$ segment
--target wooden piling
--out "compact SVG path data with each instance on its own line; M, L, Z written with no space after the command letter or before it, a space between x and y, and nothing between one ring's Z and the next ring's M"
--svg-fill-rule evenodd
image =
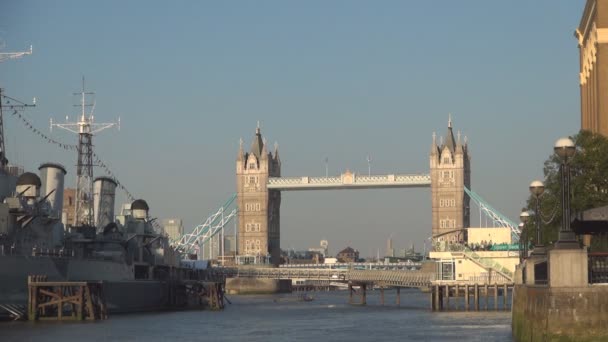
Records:
M486 284L488 283L484 284L485 300L485 309L487 312L488 308L488 301L489 297L488 284Z
M384 306L384 286L381 286L380 290L381 294L381 305Z
M479 311L479 287L477 283L474 286L474 305L475 311Z
M361 291L362 289L361 298L361 305L366 305L366 284L361 284L360 287Z
M445 285L445 296L444 294L446 301L445 310L449 312L450 302L449 285Z
M440 305L441 301L439 285L435 285L434 288L433 295L434 293L434 309L435 311L439 311L440 309Z
M465 286L465 311L469 311L469 307L470 303L469 298L469 286L467 283Z
M349 283L348 285L349 297L349 304L353 304L353 291L352 284Z
M454 291L455 303L455 308L458 312L459 308L459 304L460 300L459 293L459 285L457 284L456 283Z
M498 284L495 284L494 287L494 307L495 311L498 311Z
M504 284L503 291L503 310L506 311L508 310L507 303L508 289L508 285L506 284Z
M396 298L396 305L399 306L400 306L400 287L397 287L396 290L397 295Z

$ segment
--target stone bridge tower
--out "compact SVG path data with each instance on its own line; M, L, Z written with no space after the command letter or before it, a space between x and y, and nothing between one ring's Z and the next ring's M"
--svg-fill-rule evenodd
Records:
M432 233L433 241L452 241L456 242L465 240L465 233L464 228L470 227L470 198L464 191L465 186L470 189L470 158L466 138L462 144L459 131L456 139L454 138L451 117L448 121L448 128L446 138L437 144L435 132L433 135L433 141L430 154L430 165L432 208Z
M274 154L267 151L266 143L258 126L249 152L245 153L241 142L236 162L238 220L238 255L262 257L270 256L272 264L278 264L280 259L280 208L281 196L280 191L267 189L268 177L280 177L281 164L276 144Z

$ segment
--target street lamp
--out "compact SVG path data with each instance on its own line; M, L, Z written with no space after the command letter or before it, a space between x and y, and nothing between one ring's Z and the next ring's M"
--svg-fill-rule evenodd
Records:
M576 151L575 143L570 138L566 137L557 140L554 146L554 150L556 154L561 160L560 169L562 184L561 188L562 192L562 224L558 236L558 240L556 244L556 248L569 248L574 247L578 248L579 246L570 227L570 216L571 212L570 207L570 166L569 164Z
M525 244L525 240L523 239L524 235L524 224L522 221L518 226L520 231L519 242L519 253L520 265L523 261L525 256L525 252L524 248Z
M529 222L528 221L530 217L530 213L527 211L522 211L520 214L520 219L521 223L519 224L520 232L520 245L522 245L522 255L520 259L524 259L528 257L528 235L527 230L525 225Z
M531 193L536 199L535 208L536 232L536 242L534 248L533 254L544 254L544 246L542 240L541 222L540 207L540 198L544 192L545 188L543 182L538 180L536 180L530 183L529 189Z

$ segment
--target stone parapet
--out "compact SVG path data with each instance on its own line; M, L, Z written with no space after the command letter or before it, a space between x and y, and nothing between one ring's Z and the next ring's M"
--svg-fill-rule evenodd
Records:
M608 284L580 287L553 287L526 285L515 285L513 294L512 315L512 329L514 341L608 341Z

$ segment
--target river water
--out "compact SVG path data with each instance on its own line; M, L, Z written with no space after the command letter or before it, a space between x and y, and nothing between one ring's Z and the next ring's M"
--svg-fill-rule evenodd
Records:
M348 291L310 293L315 299L310 302L299 302L296 295L230 296L232 303L222 312L202 311L189 311L118 315L113 315L107 321L89 322L20 322L0 323L0 341L184 341L411 341L511 341L511 316L509 312L433 312L429 311L429 296L416 290L401 290L401 307L395 306L395 291L385 291L385 306L381 306L379 291L368 291L367 306L348 305Z

